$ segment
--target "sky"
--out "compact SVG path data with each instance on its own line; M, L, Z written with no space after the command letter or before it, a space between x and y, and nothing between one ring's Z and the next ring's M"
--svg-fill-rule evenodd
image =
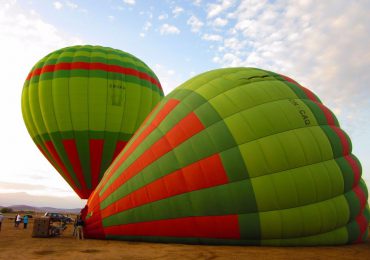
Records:
M349 1L345 0L239 0L217 0L213 1L195 0L182 1L166 0L110 0L88 1L66 0L53 1L39 0L0 0L0 69L1 77L0 114L1 118L0 137L0 205L20 204L24 201L35 206L49 206L69 208L83 207L86 201L79 198L36 148L24 125L21 112L21 93L26 76L35 63L49 53L63 47L81 44L108 46L131 53L146 63L158 76L166 94L185 81L202 72L223 67L256 67L287 75L313 91L336 115L343 130L351 137L354 153L362 163L364 179L370 187L370 37L370 0Z

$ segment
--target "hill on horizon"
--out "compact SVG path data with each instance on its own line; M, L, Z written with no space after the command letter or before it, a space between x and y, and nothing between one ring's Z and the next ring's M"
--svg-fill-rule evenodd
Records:
M26 205L11 205L9 206L0 206L0 209L5 208L10 208L14 211L24 211L43 212L49 212L62 213L79 214L81 210L81 208L76 208L68 209L64 208L44 207L38 207Z
M87 202L83 200L79 200L72 196L66 197L60 197L49 195L51 196L32 195L25 192L18 192L14 193L0 193L0 205L7 207L22 205L24 206L28 206L32 208L40 208L63 209L75 209L79 208L80 209L84 207Z

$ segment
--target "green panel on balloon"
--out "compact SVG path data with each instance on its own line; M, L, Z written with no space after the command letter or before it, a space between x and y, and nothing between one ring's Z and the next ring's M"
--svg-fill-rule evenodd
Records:
M107 47L85 45L68 47L56 51L43 58L33 67L26 80L22 94L22 112L27 129L34 140L39 140L37 144L43 148L43 152L81 198L87 199L110 164L119 153L149 113L163 97L163 91L157 78L150 68L137 58L127 53Z
M283 132L243 144L240 147L244 160L248 168L250 175L254 177L298 167L331 159L333 158L330 144L319 127L311 127L309 128L301 128L289 131Z
M106 79L94 78L94 84L89 86L89 109L88 113L95 116L89 118L89 129L93 131L103 131L106 127L106 118L107 108L108 90L106 86L108 82Z
M253 178L252 182L257 200L258 207L260 211L267 211L276 210L280 208L292 208L300 205L304 205L312 203L317 200L322 201L343 194L343 179L339 169L334 160L330 160L315 164L308 165L300 168L295 168L274 174L265 175L260 177ZM312 193L313 189L315 192L314 197Z
M161 101L153 113L144 122L108 170L88 201L84 214L86 236L92 238L131 240L135 241L237 245L309 246L322 245L339 245L362 242L366 239L369 216L366 187L361 179L361 167L359 162L351 153L352 148L349 138L338 126L338 122L332 112L321 103L317 96L290 78L268 71L252 68L230 68L210 71L194 77L175 89Z

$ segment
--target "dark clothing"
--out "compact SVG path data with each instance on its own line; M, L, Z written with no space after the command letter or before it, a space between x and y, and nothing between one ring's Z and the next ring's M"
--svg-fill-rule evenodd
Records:
M81 217L80 215L77 219L75 224L76 228L77 235L77 239L82 239L83 241L84 237L83 230L84 222Z
M0 230L1 232L1 228L2 222L4 218L4 217L0 212Z
M83 228L84 224L84 221L81 219L77 219L76 224L76 226L82 226Z

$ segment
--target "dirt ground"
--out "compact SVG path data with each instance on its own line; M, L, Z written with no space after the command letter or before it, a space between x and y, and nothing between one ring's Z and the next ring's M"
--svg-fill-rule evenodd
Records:
M214 246L173 244L145 243L118 241L90 240L77 240L72 236L73 226L70 224L61 236L52 238L32 238L32 233L33 221L31 221L27 229L23 229L23 223L19 228L15 228L13 220L4 219L0 233L0 259L64 259L76 259L80 260L85 259L103 259L107 260L116 259L225 259L332 259L370 259L370 238L366 243L362 244L334 247L266 247L244 246Z

